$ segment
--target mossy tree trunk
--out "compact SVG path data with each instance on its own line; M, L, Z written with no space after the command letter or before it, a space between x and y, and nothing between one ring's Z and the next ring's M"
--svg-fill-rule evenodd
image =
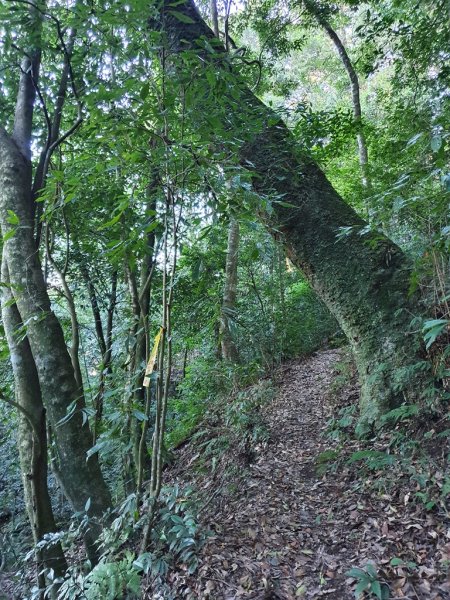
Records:
M34 543L41 542L45 535L57 532L47 482L48 467L47 458L47 437L45 411L42 401L36 368L27 338L22 336L22 323L9 286L9 278L5 261L2 265L2 319L9 348L15 384L15 402L18 409L18 419L19 425L17 434L20 463L26 509L32 530ZM67 566L61 544L57 543L44 547L36 552L37 562L38 581L41 588L45 585L45 578L41 571L43 567L48 570L53 569L56 577L63 577Z
M3 238L3 252L4 272L8 273L10 288L17 311L17 319L23 326L39 382L39 393L44 405L48 422L54 435L56 450L55 466L66 495L75 511L82 512L87 509L92 522L84 534L90 560L96 560L96 543L100 528L99 519L111 505L110 494L100 470L97 454L87 459L87 453L92 445L92 437L87 420L83 418L84 401L83 390L77 382L61 326L52 310L42 271L38 248L34 238L36 193L44 185L51 153L64 138L59 138L61 116L67 89L67 75L70 57L67 53L51 123L53 144L43 149L42 169L37 168L34 184L31 157L34 107L39 76L41 48L42 11L33 0L26 5L30 27L30 34L21 69L17 95L13 129L11 135L0 126L0 227ZM70 130L75 131L80 122L79 118ZM73 43L73 32L68 44Z
M83 425L84 398L75 377L73 368L60 324L51 308L33 235L34 225L31 209L31 163L23 155L13 139L0 129L0 227L4 238L3 257L8 269L11 288L21 321L24 325L39 379L40 390L56 443L58 468L65 492L75 511L83 511L90 498L89 514L97 520L111 504L109 491L102 476L96 454L87 459L87 453L92 445L92 436L87 422ZM93 546L99 527L94 525L86 536L88 549L94 557ZM68 411L73 407L73 414L68 419Z
M217 113L224 123L224 129L230 137L230 129L235 131L234 146L239 154L240 163L251 172L253 188L261 197L272 199L272 212L262 215L271 232L281 239L292 262L301 269L315 290L338 321L349 341L356 361L361 385L361 411L364 424L373 423L380 415L401 403L417 396L417 389L407 373L408 368L417 361L416 348L408 333L412 304L408 295L410 264L400 249L382 234L360 234L366 224L333 188L319 167L310 158L299 153L292 135L284 123L247 88L238 75L230 75L230 61L221 49L212 52L213 43L207 50L201 39L213 40L214 34L202 19L192 0L186 0L174 9L169 0L165 0L162 11L161 24L169 52L177 54L186 50L201 55L195 81L197 85L209 86L205 63L212 64L216 74L221 73L226 82L222 89L226 108L220 107ZM174 14L174 10L184 16Z

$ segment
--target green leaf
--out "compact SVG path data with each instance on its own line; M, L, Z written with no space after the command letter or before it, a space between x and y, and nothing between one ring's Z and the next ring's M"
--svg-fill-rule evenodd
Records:
M117 223L120 219L121 218L124 211L120 211L118 214L109 221L105 223L98 228L99 231L107 228L111 227Z
M13 237L14 237L15 233L16 233L16 229L12 229L7 232L2 237L3 242L5 242Z
M154 221L148 225L145 229L145 233L149 233L156 229L160 224L160 222L158 221Z
M414 135L414 136L409 139L406 145L406 147L412 146L413 145L417 143L419 139L423 136L423 132L421 132Z
M177 19L181 22L187 24L195 24L195 22L192 18L185 14L177 11L168 11L168 13L175 17Z
M344 574L348 577L351 577L355 579L367 578L365 571L363 569L357 568L353 568L348 571Z
M372 563L368 563L365 568L366 572L368 573L370 577L375 578L377 577L377 571L375 567Z
M360 598L360 597L366 589L367 590L370 584L370 580L368 579L362 579L358 584L355 589L355 598Z
M12 210L8 209L7 211L8 215L7 222L13 225L18 225L20 222L20 220L18 216Z
M382 596L382 600L389 600L390 596L390 591L388 585L384 584L383 583L381 588Z
M107 441L101 441L96 444L86 452L87 459L89 458L96 453L107 444Z
M148 420L146 415L141 411L135 409L134 411L133 409L133 416L139 421L146 421Z
M283 201L273 201L283 207L287 208L291 208L298 209L299 207L291 203Z
M382 600L382 592L381 583L377 580L373 581L372 582L370 588L372 592L373 593L374 593L379 600Z
M442 175L441 180L443 186L445 191L450 191L450 173Z
M144 84L140 91L139 95L142 100L146 100L144 99L148 96L150 87L149 82L148 82Z
M422 329L423 334L423 338L426 343L426 349L428 350L435 341L448 325L448 320L442 319L434 319L425 322Z

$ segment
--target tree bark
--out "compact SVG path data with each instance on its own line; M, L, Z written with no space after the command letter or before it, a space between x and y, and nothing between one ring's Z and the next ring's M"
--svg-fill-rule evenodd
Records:
M20 334L23 326L9 286L9 277L6 264L3 260L2 269L2 318L9 349L15 384L15 401L18 407L18 446L26 509L31 526L35 545L41 541L45 534L57 533L47 482L47 437L45 411L42 401L36 368L27 337L21 339ZM61 545L57 543L43 548L36 552L38 577L43 565L47 570L53 569L57 577L62 577L67 569L67 565Z
M239 354L231 333L230 326L230 320L232 320L236 307L237 283L238 252L239 246L239 222L233 217L230 220L228 238L223 301L222 302L220 321L220 334L222 358L237 364L239 360Z
M58 469L65 492L75 511L82 513L89 504L88 515L93 518L85 534L86 549L92 562L96 560L96 543L100 528L98 520L111 505L110 494L100 470L97 454L87 459L87 453L93 443L87 419L83 426L84 396L77 383L60 324L52 310L34 237L34 198L32 177L31 148L34 105L38 81L42 43L42 12L37 7L37 1L31 0L26 5L29 12L30 34L21 72L17 97L13 132L11 136L0 126L0 227L3 238L3 256L20 320L24 327L38 377L40 392L56 442ZM57 137L65 95L66 85L62 79L53 122L53 134ZM47 164L51 154L50 148L45 148ZM67 413L73 407L73 415Z
M75 378L81 395L83 392L83 382L81 368L79 359L80 333L78 320L74 298L66 279L66 268L60 269L53 258L50 247L49 239L50 231L48 223L46 229L46 246L47 260L59 278L63 289L63 293L66 300L71 322L71 342L69 350L70 355ZM67 251L66 266L68 261L69 245L67 245Z
M234 363L239 361L238 351L233 339L230 328L230 319L235 311L236 304L237 284L238 251L239 247L239 222L231 216L229 224L227 253L225 269L225 275L224 290L220 316L219 335L221 350L221 357ZM210 4L211 10L211 15L214 35L218 40L220 36L217 0L211 0ZM228 39L225 44L228 46Z
M24 324L38 375L40 387L48 418L56 440L59 468L65 492L75 511L84 511L86 504L90 498L89 514L97 520L111 505L110 494L101 473L97 455L87 458L87 453L93 442L87 421L83 426L84 398L76 381L61 327L51 308L33 235L33 220L31 200L31 164L4 130L0 128L0 222L4 243L3 253L9 273L11 287L21 319ZM94 524L86 535L87 548L91 558L95 557L94 545L100 528ZM69 407L74 407L73 415L67 419ZM18 219L18 225L10 222Z
M218 9L217 4L217 0L210 0L210 8L211 14L212 28L216 37L219 38L220 34L219 28Z
M300 155L290 132L278 116L250 92L237 75L230 77L230 64L225 52L203 50L199 38L211 39L215 36L202 19L191 0L178 4L175 11L183 14L183 22L175 15L170 0L165 0L162 10L161 26L165 34L169 51L173 53L196 49L200 59L195 79L197 85L208 86L205 63L213 61L215 70L221 69L226 82L224 99L228 106L219 108L217 115L222 118L228 131L232 128L236 133L233 143L239 154L240 163L252 173L253 189L263 197L272 199L273 212L262 216L272 232L281 237L288 255L294 264L302 270L319 296L335 316L348 339L356 361L361 385L361 412L365 426L372 423L384 412L404 401L417 397L417 386L406 370L417 361L416 348L408 335L410 302L408 292L410 263L400 249L382 234L359 234L366 224L339 196L320 169L309 157ZM215 110L212 102L208 110Z

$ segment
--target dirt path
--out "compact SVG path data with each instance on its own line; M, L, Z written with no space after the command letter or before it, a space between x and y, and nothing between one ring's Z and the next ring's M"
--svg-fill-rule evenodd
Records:
M404 498L381 493L377 496L349 493L349 473L317 473L317 456L331 447L321 433L333 410L328 394L339 352L331 349L284 367L279 394L263 413L270 432L270 442L258 455L232 497L226 503L207 515L205 523L214 533L201 551L199 571L191 578L175 573L172 579L176 598L227 600L237 599L280 600L324 598L332 600L349 600L354 597L354 581L344 575L352 567L364 567L369 560L376 563L381 583L388 573L391 597L443 600L450 597L448 583L441 574L430 586L429 579L436 575L435 562L445 558L446 543L450 542L450 531L443 526L434 527L435 538L421 540L421 530L427 538L425 517L412 509L405 515ZM415 570L415 580L404 567L389 567L390 559L409 554L422 562L422 572Z

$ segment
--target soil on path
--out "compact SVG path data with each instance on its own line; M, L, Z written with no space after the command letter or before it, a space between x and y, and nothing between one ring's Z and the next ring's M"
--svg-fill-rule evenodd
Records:
M355 581L344 574L352 567L362 567L373 561L380 581L389 584L390 598L445 600L450 597L450 588L445 573L450 557L450 525L438 516L409 505L401 491L372 493L355 488L350 471L320 473L318 457L333 446L323 434L328 420L336 410L330 388L340 356L338 350L326 350L304 360L293 362L283 367L277 398L264 409L263 416L270 433L270 441L257 455L231 496L212 502L203 516L203 525L213 532L201 551L199 570L192 576L187 576L181 568L170 576L174 598L225 600L239 599L286 600L324 598L331 600L349 600L354 597ZM416 566L408 569L405 564L389 565L393 557L413 558Z

